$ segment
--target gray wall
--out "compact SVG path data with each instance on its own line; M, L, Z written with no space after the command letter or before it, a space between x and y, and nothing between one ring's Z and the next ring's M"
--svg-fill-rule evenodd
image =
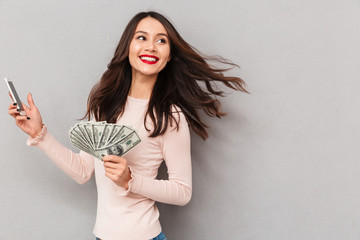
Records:
M326 240L360 240L360 112L358 104L360 100L360 1L310 0L203 1L173 1L169 0L147 1L83 0L79 1L19 0L0 0L0 76L14 80L23 101L28 91L32 93L49 129L58 140L72 149L68 139L68 130L84 113L88 94L93 84L99 79L111 57L125 25L136 12L147 10L157 10L170 18L185 39L204 53L211 55L218 54L233 61L242 67L231 72L245 79L252 94L246 95L228 90L229 95L223 99L223 108L229 115L220 120L206 118L212 136L205 142L193 134L192 145L194 190L192 201L184 207L159 204L163 229L170 240L188 239L301 240L307 239ZM79 186L63 173L39 150L25 145L26 137L15 125L7 113L7 107L10 102L5 85L2 86L0 123L2 135L0 145L0 231L2 239L93 239L92 231L96 211L96 190L94 181Z

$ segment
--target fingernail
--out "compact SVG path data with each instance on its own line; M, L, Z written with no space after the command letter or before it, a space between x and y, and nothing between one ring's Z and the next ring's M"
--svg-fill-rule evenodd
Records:
M30 120L30 117L27 117L28 120Z
M16 104L18 103L13 103L14 106L18 105Z

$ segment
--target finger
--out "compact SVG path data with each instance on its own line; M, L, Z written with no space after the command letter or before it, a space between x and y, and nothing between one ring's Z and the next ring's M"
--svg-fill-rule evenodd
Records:
M120 176L121 175L119 170L114 169L110 168L105 168L105 172L112 174L114 176Z
M8 111L9 113L10 115L10 113L13 114L20 114L21 111L19 109L15 108L12 109Z
M17 103L13 103L9 105L8 109L10 110L16 108Z
M20 121L28 120L27 117L28 116L24 116L18 115L19 116L15 116L15 118L17 122Z
M123 168L123 164L121 163L117 163L109 161L105 162L104 163L104 167L109 168L117 169L119 168Z
M8 111L9 115L13 116L14 117L17 115L21 114L19 113L21 112L17 111L16 107L15 109L12 109Z
M34 106L33 108L28 107L25 103L22 102L22 105L27 115L31 113L29 112L32 110L34 110Z
M116 176L115 176L112 174L108 172L105 172L105 175L111 179L111 180L116 181L117 180Z
M29 103L29 98L30 92L27 97L27 101L28 101L30 107L28 107L23 101L22 104L23 108L26 113L26 115L30 114L30 111L33 110L34 107L33 106L32 108L30 103L31 101L33 105L33 102L32 97Z
M116 173L121 174L126 171L127 166L123 165L113 165L111 166L104 166L104 169L115 171Z
M118 158L120 157L113 155L107 155L103 157L103 161L106 162L110 162L108 161L114 162L118 162L119 160Z
M103 161L106 162L124 162L125 160L125 162L127 161L123 158L115 155L107 155L103 157Z
M27 105L22 102L22 105L27 115L31 110Z
M31 93L28 93L27 98L28 104L29 102L30 109L36 108L35 104L34 103L33 98Z

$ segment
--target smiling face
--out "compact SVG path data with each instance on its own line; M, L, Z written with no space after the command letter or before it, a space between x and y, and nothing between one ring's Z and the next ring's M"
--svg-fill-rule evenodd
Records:
M161 70L165 67L168 61L170 61L170 45L168 37L166 30L162 24L157 20L151 17L146 17L140 21L136 28L135 33L130 44L129 51L129 55L128 55L130 64L132 67L132 74L133 78L138 77L142 75L156 77Z

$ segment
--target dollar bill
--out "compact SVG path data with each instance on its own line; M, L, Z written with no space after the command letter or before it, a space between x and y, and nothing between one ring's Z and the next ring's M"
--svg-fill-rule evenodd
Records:
M116 134L114 134L114 136L110 139L109 139L108 143L118 142L125 138L127 136L133 133L134 132L135 132L134 130L126 126L122 126Z
M91 121L89 122L81 122L76 124L70 129L69 134L70 142L76 147L92 155L97 158L102 159L106 155L113 155L122 156L128 152L136 146L141 140L139 136L134 129L128 126L124 126L115 124L109 124L104 121L102 122L97 122Z
M95 151L96 155L101 156L101 158L107 155L113 155L122 156L128 152L140 142L140 138L139 137L135 131L132 132L132 133L124 138L118 142L116 142L107 146L103 148L95 149Z
M103 147L105 145L108 138L113 127L114 129L114 126L113 125L109 125L105 124L103 128L101 133L99 137L99 141L97 147L98 148Z

